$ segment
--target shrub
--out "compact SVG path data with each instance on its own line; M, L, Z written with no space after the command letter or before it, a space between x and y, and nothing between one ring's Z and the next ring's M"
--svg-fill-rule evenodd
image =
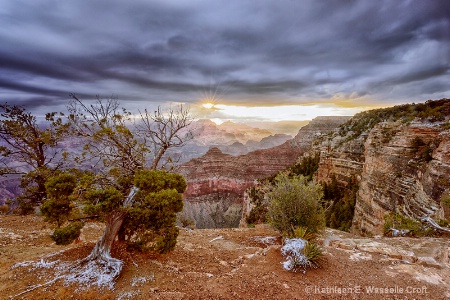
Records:
M314 174L318 169L320 160L320 155L317 151L313 156L306 156L306 155L302 157L301 161L292 166L290 169L291 174L298 175L302 175L308 178L308 180L312 180L312 178Z
M383 226L383 233L388 236L392 231L392 229L399 230L401 235L406 235L419 237L422 236L432 236L436 234L435 229L424 226L419 222L404 216L398 213L391 212L384 216L385 222Z
M323 256L323 254L322 250L317 244L308 242L305 247L304 250L304 254L305 256L308 260L308 267L312 268L316 268L320 267L320 261Z
M78 238L81 233L81 230L84 225L83 222L77 221L79 222L74 222L65 227L60 227L55 229L54 233L50 236L56 243L58 245L67 245L71 243L76 239Z
M269 201L268 214L269 223L277 230L286 236L292 236L295 228L300 226L307 227L311 233L316 233L323 229L325 225L325 218L323 209L321 203L323 193L321 185L310 182L303 176L296 176L290 177L285 173L280 173L275 179L275 184L266 195Z
M286 260L283 264L284 268L289 271L306 273L306 270L311 268L315 269L320 267L320 261L323 255L321 248L317 245L300 238L295 238L293 239L285 239L284 245L281 249L281 253Z
M8 205L4 204L6 205L1 205L0 208L0 214L6 214L8 213L10 209Z
M292 238L299 238L308 241L312 240L314 238L314 234L309 231L307 227L300 226L293 229L293 233L291 237Z
M333 175L329 183L323 183L324 195L324 200L326 204L327 202L329 207L326 212L326 220L327 226L341 230L348 231L351 227L354 214L354 209L356 201L356 198L359 186L355 177L353 177L348 180L346 185L337 181L335 176Z
M446 205L449 209L450 207L450 194L449 194L442 196L442 201L444 205ZM447 193L449 193L448 191Z
M265 198L265 193L268 188L272 186L272 183L267 180L265 182L260 184L257 186L253 187L248 190L248 195L251 203L254 205L249 214L246 218L246 224L252 224L265 223L267 220L267 208L268 204Z

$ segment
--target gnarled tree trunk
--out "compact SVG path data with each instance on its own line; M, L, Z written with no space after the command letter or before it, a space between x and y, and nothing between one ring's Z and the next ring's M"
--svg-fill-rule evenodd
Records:
M111 257L111 254L110 254L112 246L125 219L126 213L120 210L111 213L107 219L105 229L101 238L96 244L91 252L82 262L93 262L100 263L104 267L105 267L109 270L110 276L114 278L120 275L122 269L123 263L121 260ZM134 201L134 196L138 190L136 187L133 187L124 202L123 207L128 207L132 205Z

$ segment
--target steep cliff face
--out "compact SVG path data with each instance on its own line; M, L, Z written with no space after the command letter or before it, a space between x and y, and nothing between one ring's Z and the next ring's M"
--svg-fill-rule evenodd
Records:
M179 171L187 178L188 186L184 195L185 203L183 214L185 218L195 220L197 228L237 227L241 218L245 190L255 185L258 179L263 179L285 169L296 162L298 158L309 148L314 138L329 133L349 118L345 117L319 117L300 129L296 137L279 146L268 149L257 150L244 155L234 156L222 153L217 147L213 147L203 156L181 165Z
M384 222L384 216L391 211L419 221L423 216L432 216L436 219L443 218L444 211L441 202L441 195L450 188L450 147L449 114L445 113L438 121L431 122L425 118L417 118L413 121L402 119L383 121L377 122L366 130L361 130L357 135L352 132L336 132L332 135L318 139L314 142L313 151L320 150L321 155L317 177L318 181L328 181L333 176L344 185L351 178L355 178L359 185L356 199L355 212L351 229L358 233L381 234ZM417 108L413 106L408 107L412 110Z
M388 212L393 211L417 220L425 216L432 216L436 218L442 218L443 210L440 199L443 192L450 187L450 134L448 130L443 131L439 124L419 123L413 123L408 126L395 123L377 125L370 133L365 143L365 159L361 175L360 187L357 197L353 225L355 230L374 234L382 232L383 216ZM392 133L392 137L388 142L384 142L386 131ZM415 141L421 141L421 146L414 146Z

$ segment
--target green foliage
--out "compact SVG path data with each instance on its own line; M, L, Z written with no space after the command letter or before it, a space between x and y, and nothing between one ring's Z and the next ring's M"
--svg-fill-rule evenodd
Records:
M390 233L391 229L404 230L409 230L408 235L415 236L427 236L434 235L434 231L430 228L425 227L419 222L412 219L406 217L398 213L390 212L384 216L383 233L386 235Z
M54 240L55 241L57 245L67 245L71 243L80 236L81 232L81 230L84 225L82 222L73 222L66 226L67 227L62 227L56 228L54 232L51 236L52 240Z
M340 126L339 135L348 137L342 142L347 142L356 138L382 121L401 121L407 123L417 118L423 120L427 120L431 122L444 121L450 114L450 99L444 99L433 101L429 100L424 103L414 104L408 104L400 105L388 108L377 109L365 111L357 114L348 121ZM386 137L387 140L390 137Z
M273 175L265 180L259 185L248 190L250 201L253 205L253 207L246 219L247 224L252 224L265 223L267 220L268 202L265 198L265 193L275 185L277 174ZM307 181L311 181L319 166L320 156L318 152L311 156L306 155L302 157L300 161L288 169L288 173L290 177L300 175L306 177Z
M420 160L423 161L428 162L432 160L432 154L433 150L430 144L431 144L432 141L428 141L426 144L420 137L416 136L411 140L410 145L411 151L411 155L416 157Z
M173 250L176 244L176 239L178 235L178 230L176 224L177 213L181 211L183 207L182 194L186 187L186 182L181 175L159 170L143 170L136 173L134 184L139 190L135 197L135 201L132 207L128 209L128 214L123 225L121 234L127 241L130 245L143 251L153 250L160 253L164 253Z
M293 166L290 169L291 174L297 175L301 175L306 176L308 180L312 180L314 173L318 170L320 158L320 154L315 152L314 156L303 156L301 162L297 163Z
M266 195L270 203L268 209L269 222L273 227L284 235L289 236L293 235L293 228L300 226L307 227L311 233L316 233L323 229L325 224L325 218L323 209L321 203L323 193L321 185L310 182L303 176L296 176L290 177L285 173L281 173L275 179L275 184Z
M248 190L249 196L251 202L254 206L250 212L246 219L247 224L254 224L265 223L267 220L267 203L264 198L265 192L265 186L270 183L266 182L266 185L263 184L259 186L253 187Z
M346 184L341 184L337 181L335 176L332 176L330 183L323 183L324 195L324 201L330 205L326 212L326 222L327 226L348 232L351 226L354 214L354 209L356 201L356 196L358 189L358 185L354 177L350 178Z
M292 236L289 238L299 238L308 241L312 240L314 238L314 234L308 230L308 228L303 226L299 226L292 229Z
M117 209L121 209L121 205L125 196L118 190L114 187L110 186L106 186L108 187L94 189L90 189L85 193L84 198L85 205L84 208L85 213L92 215L100 215L105 216Z
M41 212L47 222L56 223L59 228L68 218L73 208L72 198L71 195L76 186L76 178L74 175L64 172L53 176L48 179L45 185L47 195L47 199L40 207Z
M54 112L46 114L45 119L45 124L41 126L37 123L36 117L19 106L11 106L6 103L0 105L0 140L4 143L0 148L0 155L9 160L27 166L30 171L22 176L20 186L23 190L23 194L16 199L19 205L21 214L25 214L34 212L35 207L41 204L45 197L45 182L57 169L61 168L67 155L58 151L57 146L60 141L67 136L68 130L68 125L63 123L61 118L62 114L58 114ZM10 167L6 164L4 168L0 168L0 175L9 174L23 174L23 171Z
M450 221L446 219L441 219L437 221L437 224L442 227L445 227L450 228Z
M442 196L442 200L443 204L447 206L449 209L450 207L450 194L449 194Z
M316 269L316 268L320 267L320 262L323 256L323 252L322 250L317 244L308 242L304 248L304 250L303 248L304 254L308 261L308 267Z

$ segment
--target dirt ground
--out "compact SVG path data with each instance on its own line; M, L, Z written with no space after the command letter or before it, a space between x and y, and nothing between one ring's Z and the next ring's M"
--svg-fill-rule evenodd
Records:
M50 268L40 268L16 264L26 261L48 263L55 261L74 262L88 254L102 231L102 225L97 223L87 223L79 242L66 246L57 246L49 237L51 228L38 217L0 216L0 299L208 299L450 299L448 267L413 264L381 254L361 252L354 249L346 249L333 246L324 246L325 256L320 269L310 270L304 274L285 271L281 263L284 259L280 253L281 241L277 233L266 226L251 228L188 230L181 228L176 249L171 253L163 255L151 255L125 251L121 248L113 250L112 255L125 261L124 269L113 290L94 288L86 290L78 286L64 286L63 282L57 281L50 285L40 287L22 295L16 296L37 284L42 284L54 278L54 270Z

